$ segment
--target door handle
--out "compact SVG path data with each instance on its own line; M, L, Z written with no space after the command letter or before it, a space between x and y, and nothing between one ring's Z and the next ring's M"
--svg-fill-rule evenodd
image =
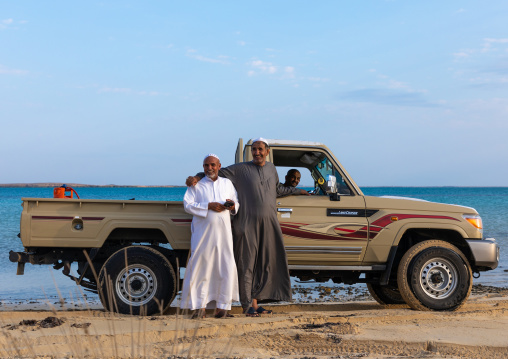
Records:
M294 210L291 208L277 208L277 211L280 212L291 212Z

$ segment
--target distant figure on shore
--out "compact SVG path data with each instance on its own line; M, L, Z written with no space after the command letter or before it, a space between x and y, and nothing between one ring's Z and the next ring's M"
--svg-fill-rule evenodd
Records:
M193 215L191 231L191 255L186 268L183 285L181 303L181 308L196 310L192 318L205 318L205 309L216 309L215 318L224 318L233 316L227 313L231 308L232 301L239 301L238 280L237 270L233 250L233 240L231 226L231 214L236 214L239 207L237 193L231 180L217 176L221 166L219 158L215 154L210 154L205 157L203 164L205 177L194 186L188 187L184 197L184 210Z

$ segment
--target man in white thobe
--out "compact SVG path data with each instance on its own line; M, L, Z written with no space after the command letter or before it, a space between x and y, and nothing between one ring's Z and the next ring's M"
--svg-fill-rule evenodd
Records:
M227 312L231 309L232 301L239 301L237 270L233 252L233 244L230 215L237 213L239 206L236 190L230 180L218 176L218 172L221 167L219 158L213 154L209 154L204 158L203 166L206 177L195 186L188 188L184 197L184 210L193 215L191 229L192 233L191 242L191 255L185 271L181 302L181 308L196 310L193 317L200 318L205 316L205 308L209 309L216 308L215 316L219 318L230 316Z

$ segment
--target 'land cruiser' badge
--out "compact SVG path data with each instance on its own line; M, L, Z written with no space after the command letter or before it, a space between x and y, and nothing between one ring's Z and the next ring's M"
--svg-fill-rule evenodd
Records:
M348 217L369 217L376 213L379 210L375 210L353 209L349 209L333 208L335 209L328 208L327 211L327 216Z

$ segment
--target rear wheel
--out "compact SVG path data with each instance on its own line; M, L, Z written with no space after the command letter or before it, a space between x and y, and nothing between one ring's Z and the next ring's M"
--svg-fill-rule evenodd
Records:
M127 314L140 315L138 314L151 315L163 312L171 303L176 293L176 276L171 264L164 255L152 248L141 246L132 246L119 250L111 255L104 264L99 275L99 283L98 287L101 301L106 310Z
M383 305L402 304L406 304L399 291L396 286L388 285L381 285L373 283L367 283L367 287L371 295L378 303Z
M409 249L403 256L398 269L398 286L402 297L411 308L418 310L424 310L451 311L456 310L462 306L469 296L472 286L472 274L470 266L466 258L458 248L446 242L438 240L429 240L417 244Z

